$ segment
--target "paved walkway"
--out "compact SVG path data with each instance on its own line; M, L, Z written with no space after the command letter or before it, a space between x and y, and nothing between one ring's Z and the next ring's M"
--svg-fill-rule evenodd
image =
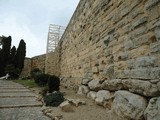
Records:
M17 83L15 83L11 81L4 80L0 80L0 120L49 120L51 119L44 115L43 114L40 110L43 103L36 101L36 94L31 91L23 86Z

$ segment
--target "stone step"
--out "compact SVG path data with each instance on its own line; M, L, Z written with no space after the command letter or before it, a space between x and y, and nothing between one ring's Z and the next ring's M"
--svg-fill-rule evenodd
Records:
M40 107L44 104L38 103L40 104L26 104L12 105L2 105L1 104L0 109L5 108L15 108L28 107Z
M30 90L26 89L15 89L17 90L13 89L11 89L7 90L9 89L3 90L5 89L0 89L0 93L9 93L22 92L30 92Z
M4 108L0 109L0 120L52 120L46 116L40 111L41 107L21 107L19 108L15 107L17 108Z
M34 106L32 107L37 106L42 106L42 103L36 100L36 97L19 97L21 98L16 97L14 98L0 98L0 108L9 107L26 107L29 106L31 107Z
M37 96L35 93L31 92L25 92L23 93L19 92L21 93L18 92L16 93L2 93L0 94L0 98L3 97L33 97Z
M18 86L19 85L13 86L15 85L7 86L9 85L5 86L0 86L1 90L3 88L27 88L25 87L20 85Z
M0 89L14 89L12 88L23 89L27 87L17 86L1 86Z

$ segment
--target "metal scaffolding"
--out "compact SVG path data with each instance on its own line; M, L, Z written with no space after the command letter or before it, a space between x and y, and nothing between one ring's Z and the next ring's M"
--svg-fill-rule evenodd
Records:
M58 43L62 36L65 30L65 27L63 26L56 25L50 24L49 27L48 37L47 44L47 53L54 52L55 48L57 47Z

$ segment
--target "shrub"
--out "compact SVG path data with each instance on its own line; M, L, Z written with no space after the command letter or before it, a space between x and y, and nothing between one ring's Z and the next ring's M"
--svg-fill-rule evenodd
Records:
M50 94L45 96L44 99L45 104L46 102L46 106L51 106L56 107L60 105L64 100L63 94L61 92L57 91L58 92L52 93Z
M59 91L60 81L59 77L58 77L54 75L53 75L49 77L48 82L49 93L52 93L54 91Z
M35 79L35 82L40 86L45 86L47 84L49 76L51 75L48 74L38 74Z
M39 68L36 68L32 70L31 73L30 73L32 78L35 79L36 79L37 76L43 73L41 71Z

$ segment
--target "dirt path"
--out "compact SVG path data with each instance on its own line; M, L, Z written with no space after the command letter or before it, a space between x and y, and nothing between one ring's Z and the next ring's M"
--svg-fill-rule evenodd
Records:
M82 96L75 94L75 92L71 90L66 89L62 87L61 88L61 92L65 93L65 98L76 99L84 100L86 103L86 105L81 105L77 107L73 106L73 108L74 112L66 112L62 111L60 107L51 107L52 111L51 114L55 116L63 115L61 116L63 116L63 120L125 120L121 118L120 118L114 114L110 112L109 111L109 110L100 106L96 105L95 105L94 101L83 96Z

